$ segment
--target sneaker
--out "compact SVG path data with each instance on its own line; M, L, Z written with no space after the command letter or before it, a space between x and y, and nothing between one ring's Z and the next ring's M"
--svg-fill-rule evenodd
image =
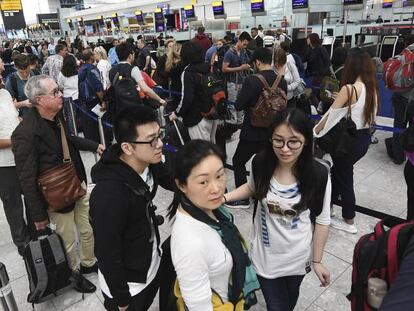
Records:
M94 273L92 272L98 273L98 266L97 261L93 266L89 267L84 266L80 265L80 273L83 274L87 274Z
M92 293L96 291L96 287L93 283L88 280L78 271L74 271L73 273L74 285L74 289L79 292L82 293Z
M229 208L240 209L248 209L250 206L250 201L248 200L239 200L241 201L237 201L229 202L225 203L225 206Z
M338 230L341 230L352 234L356 234L358 231L355 225L354 224L352 225L346 223L343 219L334 218L330 220L332 221L331 222L330 226Z

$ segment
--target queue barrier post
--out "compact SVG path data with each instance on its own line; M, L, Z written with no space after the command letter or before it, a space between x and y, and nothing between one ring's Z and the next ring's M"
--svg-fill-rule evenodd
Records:
M105 149L106 147L105 138L104 133L102 121L101 117L98 117L98 125L100 141L102 145L103 145Z
M74 132L75 135L78 136L78 131L77 129L75 116L74 112L73 105L72 101L69 101L69 105L71 117L71 120Z
M4 264L0 262L0 305L4 311L18 311L18 309L13 293L10 283L10 281L6 268Z

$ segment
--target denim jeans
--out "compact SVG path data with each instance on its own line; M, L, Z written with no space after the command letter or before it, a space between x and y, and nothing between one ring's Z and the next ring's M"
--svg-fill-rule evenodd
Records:
M290 311L294 310L296 304L299 296L299 291L301 283L304 277L304 275L287 276L274 279L267 279L262 277L258 275L258 279L260 284L261 289L263 293L267 308L267 311Z

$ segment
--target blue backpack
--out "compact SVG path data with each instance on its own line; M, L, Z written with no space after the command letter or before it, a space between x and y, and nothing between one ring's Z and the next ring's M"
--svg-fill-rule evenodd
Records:
M91 70L88 70L85 76L84 80L78 82L79 95L79 99L84 103L88 103L93 101L96 97L96 93L94 91L92 84L89 80L90 79L89 77L91 73Z

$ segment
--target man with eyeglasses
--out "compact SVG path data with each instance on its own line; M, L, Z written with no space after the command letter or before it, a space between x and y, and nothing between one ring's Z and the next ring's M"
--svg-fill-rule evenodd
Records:
M93 168L91 173L92 179L96 186L92 192L90 201L91 207L90 212L95 239L95 250L99 265L99 276L100 286L105 300L104 305L107 310L126 310L143 311L149 309L158 290L160 279L159 275L161 258L160 237L158 227L163 221L161 217L155 214L156 208L152 205L159 183L164 189L174 190L175 186L172 176L161 164L163 144L162 140L163 134L159 126L156 112L152 109L143 105L137 105L125 108L117 116L114 123L114 133L117 143L110 148Z
M43 230L49 223L56 227L56 231L61 237L64 243L68 257L69 263L76 281L74 289L83 293L90 293L95 291L96 287L81 275L97 271L97 264L94 252L94 239L92 229L89 220L89 195L82 196L75 204L57 212L49 212L47 203L39 189L37 179L40 174L61 164L63 160L60 125L64 127L68 143L70 156L82 185L86 188L86 174L79 150L91 151L101 154L104 147L93 141L78 137L69 135L62 113L63 99L56 83L50 76L41 75L30 78L25 87L25 92L32 106L26 116L14 131L11 137L13 154L15 159L17 175L25 198L28 221L34 222L37 231ZM76 243L78 239L80 243L80 270L78 263L78 257ZM79 238L75 235L79 230Z

